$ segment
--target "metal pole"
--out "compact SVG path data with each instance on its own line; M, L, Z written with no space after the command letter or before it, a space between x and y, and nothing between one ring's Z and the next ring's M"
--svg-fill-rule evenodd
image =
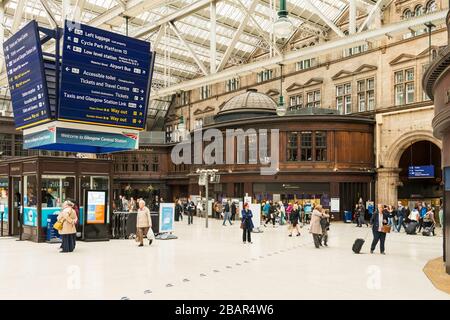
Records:
M209 189L208 185L209 179L209 173L206 173L206 182L205 186L206 190L205 189L206 205L206 218L205 220L206 224L206 228L208 228L208 224L209 208L208 193Z

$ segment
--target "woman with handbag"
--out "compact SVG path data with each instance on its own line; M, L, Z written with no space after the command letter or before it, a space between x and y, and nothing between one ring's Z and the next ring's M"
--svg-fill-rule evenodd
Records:
M381 254L385 255L385 245L386 233L389 233L391 228L388 224L388 218L389 214L386 208L382 204L378 204L378 208L371 218L370 223L372 227L373 235L373 239L370 252L373 253L379 241L380 243L380 250Z
M143 247L143 241L144 235L146 235L152 226L150 211L145 205L145 201L140 199L139 204L139 208L137 214L137 236L136 241L139 242L139 247ZM150 246L153 240L154 239L149 239L149 244Z
M77 221L77 216L75 211L73 208L74 204L70 201L65 201L63 204L63 210L58 214L57 221L61 227L54 227L57 228L62 239L61 253L73 252L76 244L76 227L75 225Z
M251 210L249 208L249 204L245 202L244 207L244 208L241 213L242 218L241 223L241 229L243 229L243 243L246 244L247 240L251 245L251 232L254 227L252 220L253 215Z

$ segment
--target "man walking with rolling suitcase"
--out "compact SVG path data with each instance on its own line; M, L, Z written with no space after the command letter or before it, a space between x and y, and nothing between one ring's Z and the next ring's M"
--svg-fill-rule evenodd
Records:
M388 215L387 210L385 210L383 205L379 204L378 208L372 217L370 223L372 227L373 236L374 236L371 247L371 253L373 253L379 241L380 243L380 250L381 254L385 255L385 244L386 234L383 229L383 225L388 225Z

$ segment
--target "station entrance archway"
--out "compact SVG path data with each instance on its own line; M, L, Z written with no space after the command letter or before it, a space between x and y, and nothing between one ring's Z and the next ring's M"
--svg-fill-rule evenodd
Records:
M443 195L441 159L441 150L437 145L430 141L423 140L411 144L403 152L400 158L398 166L399 170L398 199L411 206L414 202L418 201L425 202L437 208L440 206L440 200ZM409 175L409 166L429 166L431 165L434 167L434 175L426 178L414 178Z

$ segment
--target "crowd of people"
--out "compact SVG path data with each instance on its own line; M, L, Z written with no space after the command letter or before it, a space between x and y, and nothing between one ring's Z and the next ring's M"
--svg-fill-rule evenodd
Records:
M436 223L435 214L435 210L431 205L424 202L416 202L411 210L408 206L404 206L401 201L398 201L397 206L379 204L377 207L377 212L382 212L385 216L387 221L386 224L390 227L392 232L401 232L402 228L406 233L411 234L420 233L422 229L431 234L435 235L435 229ZM361 198L360 201L356 204L354 212L354 221L357 227L361 227L365 224L367 227L368 225L366 218L372 219L374 213L365 208ZM443 222L443 210L441 206L439 213L439 221Z
M354 208L353 219L357 227L367 226L372 228L373 238L370 250L372 254L380 242L380 252L385 255L385 246L386 234L390 232L401 232L402 228L410 235L424 230L423 235L435 235L435 227L436 223L434 209L431 205L421 202L416 202L411 209L398 201L397 206L378 204L373 210L365 207L361 198ZM301 236L300 229L309 224L309 231L312 235L315 248L328 246L328 232L330 228L330 223L333 218L328 209L324 209L321 205L308 201L300 203L296 201L287 202L267 200L261 203L261 215L264 227L271 224L272 226L288 224L288 236ZM250 203L244 203L239 216L239 204L235 201L227 200L223 202L216 201L213 205L213 217L223 219L222 226L231 225L239 217L241 222L240 226L243 231L242 237L243 243L251 243L251 233L254 228L253 220L254 214L250 209ZM136 230L138 246L142 248L145 234L151 245L153 239L149 235L152 225L150 210L142 198L135 199L131 196L129 200L121 195L116 206L119 210L127 212L137 212ZM61 252L71 252L75 249L76 241L76 228L78 221L78 206L70 201L65 201L57 220L61 227L59 231L62 239ZM200 203L195 203L190 197L186 200L177 199L175 203L175 221L182 221L186 215L188 225L193 224L193 216L205 211ZM153 211L163 199L162 197L151 206ZM441 206L439 213L439 221L443 221L443 211Z

